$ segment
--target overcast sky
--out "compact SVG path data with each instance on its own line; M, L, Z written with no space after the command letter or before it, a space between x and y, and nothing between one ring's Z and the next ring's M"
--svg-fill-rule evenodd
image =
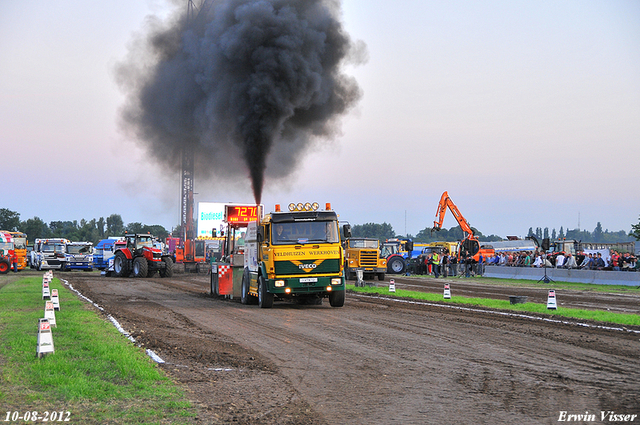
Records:
M318 141L286 184L266 182L262 201L268 211L277 203L316 201L330 202L342 219L354 224L389 222L398 234L413 233L432 225L440 195L446 190L467 220L484 234L526 236L529 227L594 229L599 221L604 229L629 231L640 217L640 1L574 1L498 1L350 0L343 5L343 23L350 36L367 44L368 63L345 70L357 80L364 94L357 107L342 119L342 135L331 141ZM142 32L147 15L167 16L176 5L162 0L93 2L66 0L51 2L27 0L0 3L0 138L3 188L0 207L19 212L22 220L37 216L46 221L100 218L118 212L126 223L160 224L170 229L180 222L180 175L154 165L137 142L120 130L118 114L126 98L116 82L115 67L125 59L136 32ZM232 186L195 177L196 202L254 202L248 178ZM455 219L448 213L443 227L455 227Z

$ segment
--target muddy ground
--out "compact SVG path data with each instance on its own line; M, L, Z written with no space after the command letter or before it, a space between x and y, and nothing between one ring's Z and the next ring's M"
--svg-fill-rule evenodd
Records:
M583 423L610 423L601 419L601 412L640 414L640 329L613 330L566 323L548 322L492 312L453 309L433 304L407 304L379 297L348 294L344 308L331 308L326 300L320 307L277 302L271 310L210 296L208 275L178 274L172 278L126 279L101 277L96 273L55 273L115 317L144 347L154 350L165 362L159 366L186 390L199 411L196 423L286 424L347 424L508 423L531 424L557 423L562 414L594 414L597 420ZM558 304L586 308L591 307L639 313L640 295L606 294L577 291L558 291ZM528 295L529 301L546 302L546 291L481 284L477 280L450 279L454 295L506 298L510 295ZM442 292L443 279L395 277L398 288Z

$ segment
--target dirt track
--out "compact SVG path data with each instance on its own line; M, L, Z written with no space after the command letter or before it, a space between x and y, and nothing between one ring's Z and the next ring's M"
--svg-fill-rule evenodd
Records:
M523 424L556 423L562 411L572 414L594 413L601 424L600 411L640 414L637 392L640 387L640 333L592 328L432 306L399 303L389 300L349 294L344 307L312 306L278 303L270 311L208 296L207 275L177 275L170 279L129 279L103 278L94 273L56 273L115 317L132 335L166 361L162 368L190 391L190 398L200 407L199 423L332 424L516 423ZM617 299L637 308L639 298L597 294L614 306ZM455 288L478 286L480 293L490 290L473 282L455 282ZM598 304L591 292L572 302ZM425 287L443 288L441 281L422 280ZM409 281L397 280L398 285L420 285L421 278Z

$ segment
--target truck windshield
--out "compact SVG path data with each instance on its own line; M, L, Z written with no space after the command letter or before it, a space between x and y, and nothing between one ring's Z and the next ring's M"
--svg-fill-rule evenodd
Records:
M18 237L14 237L13 240L14 240L14 244L16 249L26 249L26 238Z
M307 222L278 222L273 225L272 234L272 240L274 244L290 244L295 243L299 244L308 243L339 243L338 229L336 221L309 221Z
M89 254L91 251L91 246L87 245L68 245L67 248L67 253L72 254Z
M61 249L61 245L59 244L45 243L41 245L41 252L63 252L63 249Z
M379 245L379 241L375 240L367 240L358 239L354 240L350 240L349 245L353 248L364 248L377 249Z

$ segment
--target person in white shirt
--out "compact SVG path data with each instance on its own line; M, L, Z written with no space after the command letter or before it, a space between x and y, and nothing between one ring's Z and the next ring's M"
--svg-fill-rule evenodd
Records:
M533 265L535 267L542 267L543 263L543 260L541 255L537 255L536 253L535 259Z
M566 258L564 263L564 267L568 269L577 268L577 263L574 257L570 254L568 254Z

